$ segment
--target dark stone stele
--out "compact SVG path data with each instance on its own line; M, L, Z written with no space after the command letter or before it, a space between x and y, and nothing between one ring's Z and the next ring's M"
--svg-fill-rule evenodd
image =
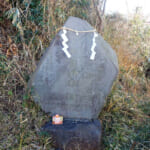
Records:
M68 45L68 51L71 55L71 59L67 57L63 50L64 44L62 44L63 41L62 36L63 30L60 30L46 51L39 63L36 70L31 79L29 83L34 100L34 101L39 103L41 107L44 111L53 115L57 114L61 115L65 118L63 125L54 125L50 122L44 126L43 125L42 131L48 132L55 139L56 143L56 148L67 150L98 150L100 147L101 131L101 127L100 123L97 119L100 112L104 105L106 96L108 95L111 89L113 83L118 73L118 62L117 57L114 51L106 41L98 34L95 40L96 44L95 51L96 53L94 61L90 59L91 53L92 53L91 48L93 44L93 38L94 34L93 32L76 34L76 33L71 31L67 31L66 35L69 40L66 44ZM69 17L64 26L71 29L79 31L85 31L94 29L89 23L79 18L73 17Z
M70 40L67 42L68 48L68 52L72 55L69 59L63 51L62 38L61 36L64 31L60 30L46 51L39 63L36 70L31 79L29 83L29 87L31 87L32 94L35 101L39 103L41 107L44 111L53 115L58 114L62 115L66 118L83 119L97 119L100 112L104 105L106 96L108 95L111 89L114 80L115 80L118 73L118 62L117 57L114 51L106 41L98 33L98 37L96 37L96 44L95 51L96 53L94 61L90 59L94 32L84 33L79 33L78 35L74 32L67 30L66 36ZM76 17L69 17L63 26L79 31L95 30L88 22Z
M42 127L41 133L43 131L50 134L52 137L54 141L54 146L56 149L57 150L100 150L101 132L101 125L99 120L79 120L69 119L65 119L63 125L53 125L51 121Z

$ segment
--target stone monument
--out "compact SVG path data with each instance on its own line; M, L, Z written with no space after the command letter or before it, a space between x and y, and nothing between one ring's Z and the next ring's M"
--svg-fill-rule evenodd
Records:
M32 94L35 102L38 102L42 109L46 112L52 115L59 114L64 117L64 121L63 125L54 125L50 122L42 128L44 130L48 132L52 135L56 142L56 148L69 150L73 150L78 149L75 145L79 147L80 150L96 150L100 148L101 128L100 123L97 119L100 112L104 105L106 97L109 93L111 89L113 83L118 73L118 62L117 57L114 51L110 46L94 29L89 23L79 18L73 17L69 17L68 19L55 37L51 44L47 49L40 61L35 72L32 76L28 86L32 89Z

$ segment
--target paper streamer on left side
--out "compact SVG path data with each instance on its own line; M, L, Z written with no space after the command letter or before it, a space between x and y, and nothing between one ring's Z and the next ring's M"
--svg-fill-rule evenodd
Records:
M70 47L67 45L67 43L68 39L66 35L67 32L64 28L63 30L63 34L62 32L61 36L63 40L62 42L63 48L62 49L64 53L65 53L68 58L71 58L71 54L69 53L67 49Z

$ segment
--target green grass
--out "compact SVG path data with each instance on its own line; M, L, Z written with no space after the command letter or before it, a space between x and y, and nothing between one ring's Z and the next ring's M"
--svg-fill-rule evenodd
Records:
M106 105L101 115L100 116L101 121L102 119L103 129L103 143L106 150L111 150L118 149L116 150L142 149L148 150L150 147L150 125L149 108L148 104L146 100L140 100L137 102L133 95L127 95L130 93L126 93L124 96L124 92L120 89L116 85L113 90L113 95L110 96ZM115 83L118 84L120 83Z

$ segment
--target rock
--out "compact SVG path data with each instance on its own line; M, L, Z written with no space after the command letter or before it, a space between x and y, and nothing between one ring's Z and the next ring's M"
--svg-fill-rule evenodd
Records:
M53 115L54 114L58 114L62 115L66 118L83 119L96 119L98 116L105 102L105 98L109 93L111 89L113 83L118 73L118 62L117 57L114 51L106 41L100 35L95 32L82 32L84 33L69 31L71 30L60 30L52 42L50 46L46 51L39 63L37 68L30 81L29 86L32 90L32 94L35 101L39 103L41 107L45 112L49 112ZM78 18L74 17L69 17L64 26L71 29L81 31L93 30L93 27L87 22Z
M52 122L50 122L43 126L41 132L45 132L49 134L53 138L54 142L54 146L56 149L63 150L100 150L101 132L101 125L99 121L100 120L95 120L91 121L87 120L79 120L65 119L63 125L53 125Z

